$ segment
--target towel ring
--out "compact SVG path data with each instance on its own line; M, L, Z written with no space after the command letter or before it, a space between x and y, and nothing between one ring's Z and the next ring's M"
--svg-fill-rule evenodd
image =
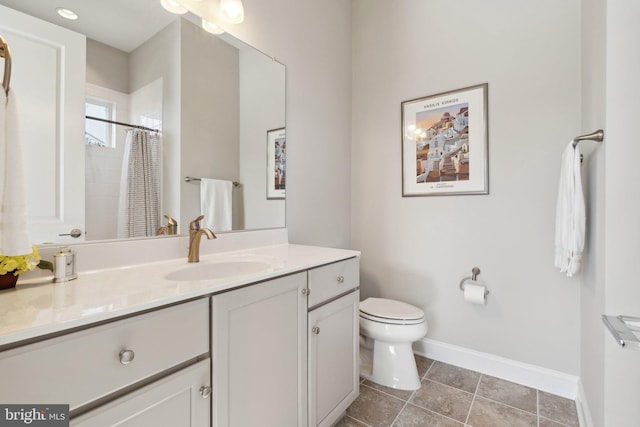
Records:
M578 136L573 139L573 147L575 148L579 142L588 140L600 143L601 142L603 142L604 136L604 130L600 129L588 134Z

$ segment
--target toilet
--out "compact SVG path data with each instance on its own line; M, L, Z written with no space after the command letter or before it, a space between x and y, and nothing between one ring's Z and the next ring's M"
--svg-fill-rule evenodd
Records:
M427 330L427 324L422 310L404 302L380 298L368 298L360 303L359 308L360 342L360 376L380 385L403 390L416 390L421 387L411 343L425 337Z

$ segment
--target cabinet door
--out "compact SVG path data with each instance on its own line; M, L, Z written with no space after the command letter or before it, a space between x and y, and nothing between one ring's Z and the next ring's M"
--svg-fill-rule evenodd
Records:
M307 299L302 291L306 286L306 272L276 279L244 288L212 296L212 349L213 363L212 382L214 389L214 407L213 411L214 427L286 427L306 425L306 371Z
M309 336L308 340L309 354L309 377L308 381L309 389L309 426L329 426L333 424L356 398L359 392L358 358L359 354L359 322L358 311L359 291L355 291L334 301L309 312Z
M201 388L210 386L210 360L206 359L194 365L153 383L112 402L96 409L77 418L72 418L69 425L79 427L103 427L108 426L137 427L163 426L180 427L206 427L210 425L210 391Z

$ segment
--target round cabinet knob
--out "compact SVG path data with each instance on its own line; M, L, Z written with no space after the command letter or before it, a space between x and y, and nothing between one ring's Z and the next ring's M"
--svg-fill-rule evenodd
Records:
M302 289L302 293L305 297L306 296L310 295L311 291L309 288L304 288Z
M320 332L320 328L316 326L314 327L313 327L311 331L312 331L313 334L318 335Z
M202 386L199 390L199 392L202 398L206 399L211 396L212 392L212 388L209 386Z
M124 350L119 353L120 363L124 365L131 363L134 360L135 354L133 350Z
M337 277L337 282L341 284L344 283L344 276L341 275Z

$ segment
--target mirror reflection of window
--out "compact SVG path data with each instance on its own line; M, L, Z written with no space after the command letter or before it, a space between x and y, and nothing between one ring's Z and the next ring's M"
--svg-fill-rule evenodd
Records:
M95 145L103 147L116 148L114 125L97 120L87 118L85 122L85 139L87 145ZM92 97L88 97L85 104L85 110L86 116L94 117L107 120L114 120L115 114L115 104L110 101Z

